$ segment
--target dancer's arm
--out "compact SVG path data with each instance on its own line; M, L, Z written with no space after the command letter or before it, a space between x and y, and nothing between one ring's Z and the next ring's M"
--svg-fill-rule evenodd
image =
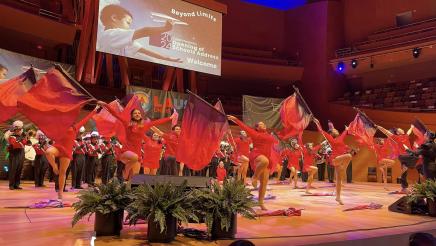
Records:
M414 125L411 125L406 134L410 136L413 131L414 127Z
M107 104L103 104L104 108L113 116L123 123L123 124L125 127L129 126L130 122L130 121L122 117L119 112L117 112L111 107Z
M162 137L165 133L163 132L158 128L154 126L153 125L150 129L155 133Z
M229 114L228 119L236 124L249 135L252 136L252 137L257 135L258 134L257 131L252 128L248 126L244 123L235 117L230 115Z
M321 125L318 119L314 118L313 119L313 120L315 123L319 132L324 136L329 143L330 145L333 141L334 143L334 138L328 133L323 130Z
M420 144L423 144L425 141L425 137L423 133L418 129L412 125L412 130L417 139L417 141L416 142Z

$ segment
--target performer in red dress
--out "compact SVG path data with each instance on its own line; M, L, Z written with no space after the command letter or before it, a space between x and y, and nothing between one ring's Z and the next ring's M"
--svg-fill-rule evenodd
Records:
M63 139L55 143L46 150L46 157L55 174L58 175L59 185L60 189L58 189L58 199L62 200L63 196L63 187L65 186L66 176L66 172L72 159L74 140L75 140L80 128L95 114L100 107L96 106L94 110L81 120L69 128L65 134ZM59 158L59 169L55 161L56 158Z
M160 119L148 122L145 122L142 115L140 110L136 109L132 110L130 116L130 120L124 119L119 113L115 111L110 107L106 106L105 108L115 117L120 120L123 124L125 128L126 132L126 143L123 143L123 152L119 158L125 164L125 168L123 174L125 180L129 180L133 175L138 174L141 166L141 159L142 141L146 132L153 126L160 125L171 121L176 115L174 114L170 117Z
M391 140L387 139L379 138L377 142L377 139L370 148L374 150L377 160L378 167L382 174L382 177L384 185L384 189L387 190L387 169L388 167L392 167L395 163L394 157L393 153L394 147L392 144Z
M275 142L275 138L270 134L266 131L266 127L265 123L261 122L256 123L255 129L248 126L233 116L229 115L228 118L231 121L235 123L243 130L248 134L252 140L253 144L253 149L249 157L252 170L254 170L253 181L253 186L256 187L257 180L260 180L259 195L258 202L262 210L266 210L266 207L264 205L264 199L266 191L267 184L269 179L270 171L276 163L270 161L272 146Z
M161 136L164 142L165 150L164 155L163 166L161 167L160 174L165 175L177 175L182 176L183 172L184 164L182 163L178 163L176 159L177 148L181 131L181 127L178 125L174 125L171 132L165 133L156 127L152 127L152 130L160 136Z
M216 170L217 176L217 178L218 182L222 183L226 177L227 176L227 172L225 168L224 163L223 161L220 161Z
M302 153L300 145L295 141L291 141L291 145L292 149L288 148L284 149L282 152L282 157L286 158L288 160L288 164L287 167L290 172L290 176L289 181L291 185L294 184L294 189L298 188L297 182L298 178L297 170L300 168L299 163L302 156Z
M300 136L300 145L302 146L303 164L303 172L307 172L308 173L308 177L306 187L306 194L310 194L310 190L308 189L313 188L312 183L314 178L314 174L317 173L318 169L315 165L315 161L318 155L318 151L321 147L321 145L313 146L313 143L306 143L304 146L303 144Z
M235 146L233 146L234 150L234 154L235 160L239 165L237 176L237 179L242 181L245 185L246 181L249 162L250 148L250 146L252 143L251 139L248 137L246 132L244 131L240 131L240 136L234 139L234 144L230 143Z
M145 136L143 146L144 152L144 156L142 164L144 169L144 174L156 175L157 171L159 168L160 161L162 154L162 144L159 139L159 135L157 133L153 133L152 138L146 137Z
M330 155L331 163L335 168L336 184L336 200L339 204L343 205L343 201L341 199L342 180L345 176L345 172L353 156L350 153L350 148L346 145L344 141L348 131L346 128L341 135L335 128L331 129L331 135L323 130L318 120L315 118L313 119L316 124L319 132L324 135L331 147L332 151Z
M409 168L415 168L416 166L417 159L407 153L407 149L412 150L409 136L414 128L410 128L406 134L403 129L399 128L394 128L394 133L380 126L376 127L387 136L392 142L395 147L394 152L395 150L395 156L400 160L402 169L401 178L401 182L402 192L407 193L408 191L408 187L407 176Z

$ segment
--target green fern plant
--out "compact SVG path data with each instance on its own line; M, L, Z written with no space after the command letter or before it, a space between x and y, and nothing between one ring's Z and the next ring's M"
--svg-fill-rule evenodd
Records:
M196 222L198 222L198 217L193 212L193 208L192 203L194 202L193 191L187 190L187 182L185 181L181 186L177 186L170 183L158 183L153 186L146 184L141 185L134 190L134 194L135 198L131 204L127 207L129 223L131 225L136 224L139 219L153 220L154 222L158 223L161 233L166 230L166 220L168 216L172 216L182 223L187 223L191 219Z
M211 189L200 189L195 191L194 195L196 198L196 212L204 217L207 227L209 236L211 234L212 226L214 220L220 221L221 230L229 231L231 224L231 219L233 215L239 214L248 219L255 219L256 214L253 207L257 205L253 200L253 196L241 181L237 181L233 179L226 179L221 187L217 182L213 183Z
M416 203L420 200L424 199L430 199L434 202L436 195L436 181L431 179L427 179L425 182L418 184L413 185L411 192L408 196L408 203Z
M101 184L89 189L84 190L80 191L78 197L79 201L72 205L75 211L72 221L72 227L80 220L87 215L89 215L88 220L91 215L97 212L102 214L106 214L117 211L121 209L125 209L127 205L131 203L133 199L133 195L129 187L125 184L119 182L118 179L113 179L106 184Z

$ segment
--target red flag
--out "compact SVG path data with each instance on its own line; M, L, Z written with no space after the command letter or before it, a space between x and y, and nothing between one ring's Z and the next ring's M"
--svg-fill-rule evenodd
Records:
M186 106L182 122L182 131L179 140L176 157L177 161L185 163L190 169L196 170L200 170L208 165L219 145L225 133L225 126L227 122L227 116L194 94L190 94L187 106Z
M100 135L109 138L116 135L119 140L121 139L125 140L125 133L123 124L120 121L104 108L99 113L93 116L93 119L95 122ZM121 113L124 109L117 99L108 104L115 112Z
M35 73L31 67L29 70L22 74L12 79L0 84L0 123L5 121L9 119L15 115L18 111L17 102L18 98L27 93L32 86L36 82Z
M349 125L348 129L348 133L356 137L358 142L369 146L373 144L373 138L376 132L376 128L375 127L369 119L364 115L358 112L355 118Z
M222 112L225 116L226 115L221 101L219 99L214 106L214 109L215 107L218 111ZM229 125L227 120L225 124L225 129L223 129L227 132L229 128Z
M292 136L298 135L304 131L310 122L312 116L310 112L302 98L300 98L299 94L295 93L294 94L285 99L282 104L280 111L280 115L283 128L280 132L279 136L284 139L288 138Z
M75 82L61 69L57 67L50 70L24 95L18 101L18 106L21 112L34 123L51 139L55 141L60 139L64 136L67 129L73 125L79 114L81 109L84 105L92 100L90 96L84 95L88 93Z

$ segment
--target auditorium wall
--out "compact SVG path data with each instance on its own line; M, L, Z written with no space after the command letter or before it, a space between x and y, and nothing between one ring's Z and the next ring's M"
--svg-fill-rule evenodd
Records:
M392 27L396 25L396 15L408 11L412 11L413 20L416 21L436 17L436 1L432 0L350 0L343 1L344 13L344 19L345 41L348 46L356 42L365 40L367 36L376 31Z

